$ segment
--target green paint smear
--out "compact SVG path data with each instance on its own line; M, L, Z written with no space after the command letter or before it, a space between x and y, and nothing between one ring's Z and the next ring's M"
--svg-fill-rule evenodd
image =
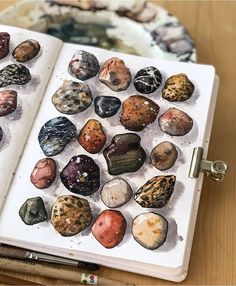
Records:
M126 45L122 40L115 38L109 38L106 32L107 28L108 29L114 28L109 24L81 23L77 22L74 18L70 17L51 16L51 15L46 14L40 18L45 18L47 24L47 28L44 32L60 39L64 42L71 43L87 45L99 47L110 50L128 53L131 54L138 55L137 51L132 47Z

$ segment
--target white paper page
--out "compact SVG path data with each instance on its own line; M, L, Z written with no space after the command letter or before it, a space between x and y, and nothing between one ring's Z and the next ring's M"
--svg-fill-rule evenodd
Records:
M197 185L197 180L188 178L188 174L193 147L205 146L205 134L215 73L214 67L209 66L166 61L138 57L106 51L95 48L82 46L81 48L94 54L98 58L101 67L105 60L113 56L122 58L131 71L133 76L141 68L152 65L158 68L162 73L164 77L162 85L154 94L147 96L160 105L159 116L170 107L176 107L188 113L194 119L193 128L187 135L179 137L172 137L161 132L157 120L137 134L141 137L141 144L147 153L147 158L142 168L137 172L116 176L126 179L132 187L134 192L153 176L174 174L178 178L170 202L163 209L146 209L141 207L132 199L125 205L118 208L127 219L127 230L123 241L117 246L111 249L104 248L93 236L89 228L74 237L63 237L57 233L49 221L32 226L26 226L19 217L18 212L25 200L31 197L41 196L44 200L49 213L52 205L58 196L71 194L60 181L59 174L54 185L45 190L38 190L31 183L29 179L35 163L44 156L39 146L37 137L42 125L51 118L62 115L54 107L51 102L51 97L62 84L65 79L76 80L68 74L67 69L68 64L76 50L81 49L77 45L65 44L62 49L50 83L48 87L41 107L22 159L18 169L9 195L0 220L0 238L13 245L17 240L32 243L38 244L37 248L43 250L42 244L49 248L53 248L52 252L59 254L63 251L64 255L82 259L83 253L88 257L94 257L95 254L147 263L164 267L171 267L175 268L181 266L183 262L188 239L187 235L191 224L190 218L195 196L194 191ZM134 240L131 233L132 219L139 214L149 211L153 211L165 216L169 223L169 229L166 242L159 248L153 251L145 249ZM161 98L161 91L167 77L179 73L186 73L191 81L195 84L195 90L192 98L185 102L177 103L171 103ZM108 138L106 146L110 144L112 138L115 134L129 132L119 122L120 113L108 119L102 119L95 114L93 104L84 112L78 115L66 116L76 125L78 133L87 120L91 118L97 119L102 123ZM149 162L149 156L154 146L165 140L170 141L176 145L179 154L177 162L171 169L162 172L153 167ZM75 139L66 148L62 153L54 157L61 171L73 155L85 154L91 156L99 164L101 171L101 186L113 177L108 174L105 160L101 152L95 155L88 154ZM112 95L118 97L123 101L129 96L138 93L132 84L125 92L113 92L95 77L87 81L93 93L94 97L98 95ZM100 198L100 189L91 198L86 196L92 207L94 219L98 213L106 208ZM24 187L19 190L20 185Z
M1 25L0 26L0 32L8 32L10 35L10 51L8 56L0 61L0 70L10 64L17 64L17 63L12 56L13 49L22 42L28 39L34 39L38 41L41 47L39 54L35 58L30 61L25 63L21 63L29 69L32 77L31 81L24 85L10 85L0 89L1 91L10 89L16 91L18 95L17 99L18 99L17 109L11 114L0 118L0 125L3 131L3 138L0 144L0 208L6 194L13 174L17 165L17 164L33 122L51 74L62 44L60 40L40 33L32 32L27 30Z

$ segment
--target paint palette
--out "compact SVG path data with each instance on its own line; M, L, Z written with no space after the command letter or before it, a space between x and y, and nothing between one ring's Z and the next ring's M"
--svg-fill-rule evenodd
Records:
M125 1L120 0L112 1L101 0L97 1L73 1L63 0L43 1L25 0L16 3L12 6L0 14L0 23L45 33L61 39L63 42L94 46L109 50L155 58L189 62L196 62L196 49L190 35L176 17L158 5L147 1L141 0L137 1L133 0Z

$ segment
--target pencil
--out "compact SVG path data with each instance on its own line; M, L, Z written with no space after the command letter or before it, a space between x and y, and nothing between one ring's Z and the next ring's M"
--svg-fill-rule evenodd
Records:
M12 271L13 269L17 269L17 272L20 273L37 275L50 278L54 278L76 282L83 284L92 285L117 285L122 286L127 285L125 286L132 285L125 282L110 279L92 274L84 273L77 270L68 269L64 268L56 268L52 266L47 264L33 263L24 262L11 259L1 258L0 261L0 269L4 270L8 270Z

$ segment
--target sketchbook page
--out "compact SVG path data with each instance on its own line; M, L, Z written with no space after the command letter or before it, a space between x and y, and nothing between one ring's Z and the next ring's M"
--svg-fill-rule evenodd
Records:
M0 143L0 197L0 207L3 202L16 167L32 125L40 103L51 74L62 44L60 40L40 33L32 32L27 30L1 25L0 26L0 32L7 32L10 36L10 50L8 55L0 61L0 71L8 65L17 64L22 64L28 69L31 75L31 81L23 85L10 85L0 88L0 91L13 90L17 92L17 106L15 111L8 115L0 117L0 125L2 129L3 137ZM18 62L13 58L12 53L16 46L28 39L33 39L38 41L41 47L37 56L28 62L22 63Z
M194 201L194 196L198 180L188 178L188 175L192 153L194 147L204 147L206 138L205 133L208 122L208 114L211 107L211 96L214 83L215 69L211 66L183 63L144 58L102 50L97 48L65 44L62 48L33 129L31 133L21 161L17 170L14 180L0 219L0 239L10 244L35 245L35 248L69 256L76 258L90 257L92 261L95 255L153 264L163 267L176 268L183 264L188 238L188 234L191 223L190 217ZM77 134L88 120L92 118L99 120L102 124L107 137L106 147L110 144L112 137L117 134L130 132L120 124L121 108L116 115L107 119L101 118L94 113L94 103L85 112L67 116L60 113L56 110L51 101L52 96L65 80L71 80L78 81L69 74L67 70L70 61L74 53L81 48L94 54L97 58L101 66L109 58L115 56L123 60L131 72L133 77L139 69L149 66L155 66L160 70L163 76L162 86L154 93L146 96L157 103L161 107L156 122L149 125L142 131L137 133L141 138L141 144L147 155L144 165L137 172L114 176L108 175L106 162L101 152L94 155L87 153L80 145L76 139L69 143L62 153L53 157L57 163L59 171L55 182L48 188L44 190L37 189L30 181L30 175L37 161L45 157L38 143L38 134L45 122L57 116L66 116L77 126ZM93 158L100 168L101 174L101 186L110 179L117 177L125 179L135 192L150 179L159 175L175 175L177 181L172 195L167 205L160 209L152 209L142 208L133 198L125 205L117 209L122 212L126 219L127 223L126 233L121 243L116 247L109 249L104 248L94 237L89 227L77 235L70 237L63 237L54 229L50 221L30 226L24 224L18 214L19 209L28 198L39 196L43 198L50 218L51 206L60 195L76 195L68 191L62 183L59 174L73 156L83 154ZM167 218L169 228L165 243L159 248L155 250L149 250L141 246L133 237L131 232L132 220L138 215L149 211L157 213ZM158 117L171 107L175 107L182 110L191 116L193 120L193 127L187 135L172 137L162 132L158 125ZM168 102L161 97L161 91L167 78L178 73L185 73L195 85L195 90L192 98L184 102ZM165 141L169 141L176 145L178 152L178 158L175 164L170 170L160 171L150 164L149 156L153 148L159 143ZM94 96L108 95L118 97L122 102L131 95L138 94L132 83L127 90L120 92L114 92L98 80L97 76L86 81ZM85 197L90 203L94 219L103 210L107 208L100 199L100 189L93 196ZM25 187L19 191L20 185Z

